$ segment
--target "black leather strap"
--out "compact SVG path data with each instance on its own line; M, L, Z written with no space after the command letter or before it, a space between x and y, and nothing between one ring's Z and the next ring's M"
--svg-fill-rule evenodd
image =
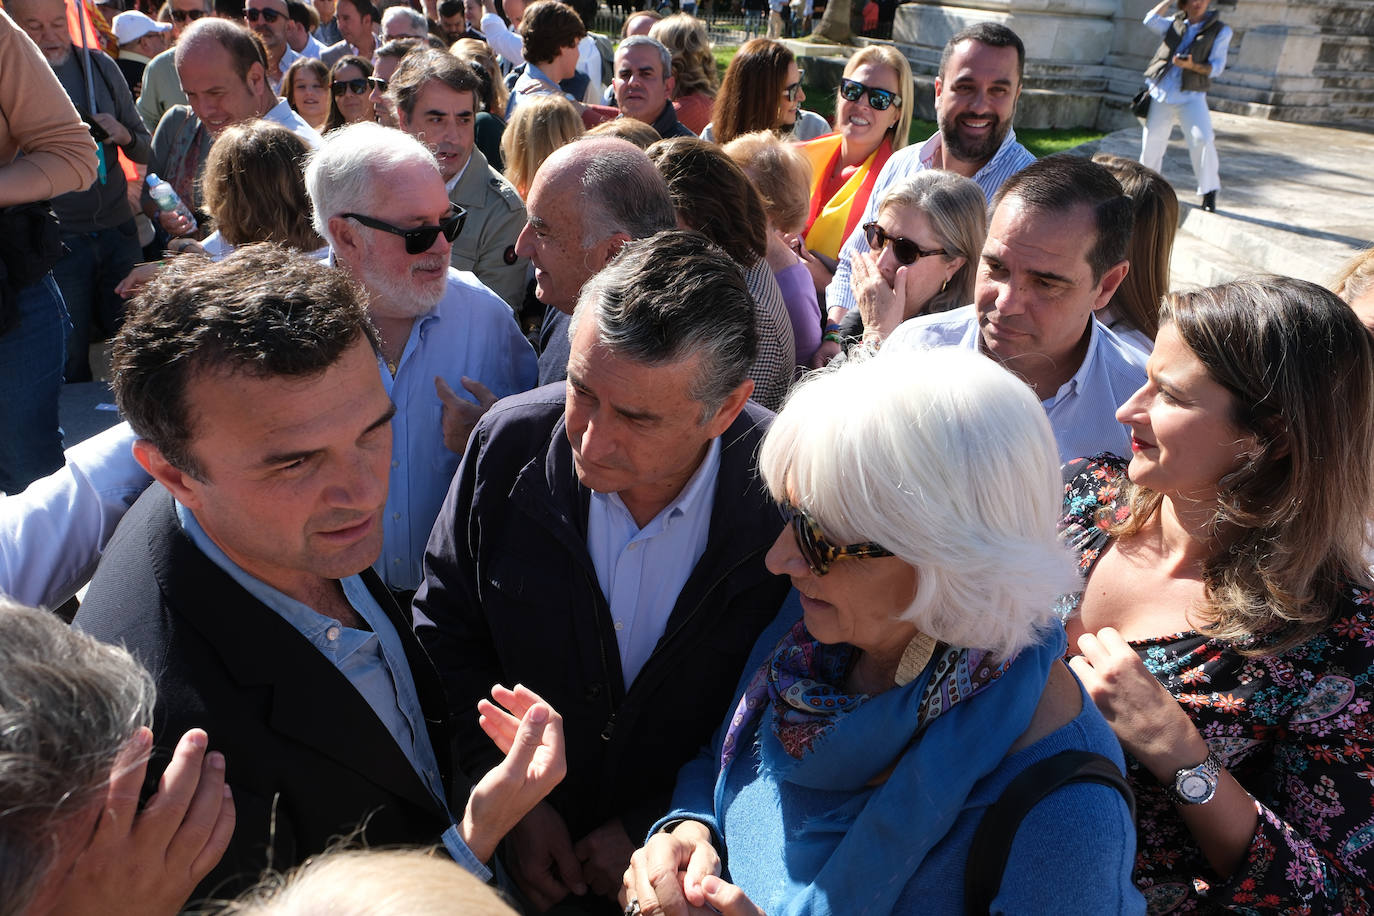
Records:
M1134 797L1128 784L1116 764L1104 756L1090 751L1068 750L1041 761L1025 769L1009 783L999 798L986 811L971 841L965 872L965 913L980 916L989 913L991 903L997 896L1016 833L1023 819L1035 805L1060 787L1075 782L1095 782L1115 788L1125 800L1133 822L1135 815Z

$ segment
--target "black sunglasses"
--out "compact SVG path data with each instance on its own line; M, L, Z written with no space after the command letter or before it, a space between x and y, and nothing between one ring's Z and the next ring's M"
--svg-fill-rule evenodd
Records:
M180 23L182 22L198 20L206 15L204 10L193 9L191 10L173 10L171 13L173 20Z
M247 8L244 13L244 17L247 22L252 23L257 22L260 18L269 24L275 24L278 20L286 18L286 14L270 9L257 9Z
M839 93L842 98L850 102L857 102L866 91L868 98L868 103L875 111L883 111L894 105L898 108L902 108L902 97L897 93L882 89L868 86L850 79L842 78L840 84Z
M894 556L890 551L873 542L865 542L841 546L832 544L823 536L817 523L803 510L788 503L783 503L779 505L785 519L789 521L800 552L813 574L823 576L827 574L832 563L842 558L869 558Z
M384 79L373 76L369 76L366 80L368 85L373 89L380 92L386 92L388 88L388 81Z
M331 83L331 91L334 96L341 96L347 91L355 95L361 95L369 91L369 80L361 77L344 81L336 80Z
M805 70L798 69L798 81L784 87L783 93L788 102L796 101L797 96L801 89Z
M451 243L461 231L466 218L466 210L455 205L451 214L440 221L439 225L425 225L406 229L369 217L354 213L345 213L341 215L345 218L352 219L367 227L400 236L404 239L406 254L417 255L423 253L431 248L440 232Z
M887 244L891 243L895 257L904 266L913 264L922 257L947 254L946 249L922 249L914 242L908 239L890 235L881 228L876 221L864 224L863 229L866 240L872 250L881 251Z

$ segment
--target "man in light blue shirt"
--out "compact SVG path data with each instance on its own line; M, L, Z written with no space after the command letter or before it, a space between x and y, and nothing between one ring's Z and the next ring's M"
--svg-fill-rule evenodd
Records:
M1012 30L995 23L980 23L957 32L945 46L934 88L938 131L918 146L907 146L892 155L877 177L862 219L840 251L834 277L826 292L826 307L832 321L837 322L856 304L850 286L852 279L852 257L871 250L861 226L877 218L878 204L887 188L906 177L926 169L945 169L971 179L981 187L990 202L1005 181L1035 160L1033 155L1017 142L1012 123L1022 86L1025 47Z
M495 690L523 735L492 731L507 757L468 794L452 773L447 705L440 681L411 631L411 620L368 567L381 547L394 407L375 373L377 338L355 287L313 259L277 246L251 245L212 265L178 260L141 295L116 343L116 399L138 435L133 454L156 481L131 508L112 541L73 625L109 642L121 642L152 672L158 688L155 741L164 746L191 727L202 727L227 761L238 821L229 850L196 892L220 894L256 880L263 866L290 867L356 829L369 845L441 843L454 860L481 878L500 838L561 779L561 724L534 694ZM485 716L507 716L486 703Z
M1115 418L1116 409L1146 381L1145 355L1098 322L1092 313L1106 305L1130 268L1126 258L1133 219L1131 203L1107 169L1082 157L1059 154L1030 165L1004 184L992 217L977 276L974 304L950 312L917 317L900 325L883 345L885 349L955 346L979 350L1022 378L1036 391L1052 423L1062 462L1104 451L1130 456L1130 434Z

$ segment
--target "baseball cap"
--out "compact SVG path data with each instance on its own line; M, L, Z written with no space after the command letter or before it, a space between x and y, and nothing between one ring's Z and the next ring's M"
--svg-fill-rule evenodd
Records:
M168 23L159 23L140 11L125 11L115 16L112 25L113 31L117 42L121 45L129 44L152 32L166 32L172 30L172 25Z

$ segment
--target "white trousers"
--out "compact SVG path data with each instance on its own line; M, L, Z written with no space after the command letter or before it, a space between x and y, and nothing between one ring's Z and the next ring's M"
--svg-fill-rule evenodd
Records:
M1140 163L1156 171L1161 171L1162 162L1175 119L1180 122L1188 149L1199 195L1220 189L1219 169L1213 129L1205 95L1199 92L1191 96L1186 102L1176 105L1152 100L1150 110L1144 126Z

